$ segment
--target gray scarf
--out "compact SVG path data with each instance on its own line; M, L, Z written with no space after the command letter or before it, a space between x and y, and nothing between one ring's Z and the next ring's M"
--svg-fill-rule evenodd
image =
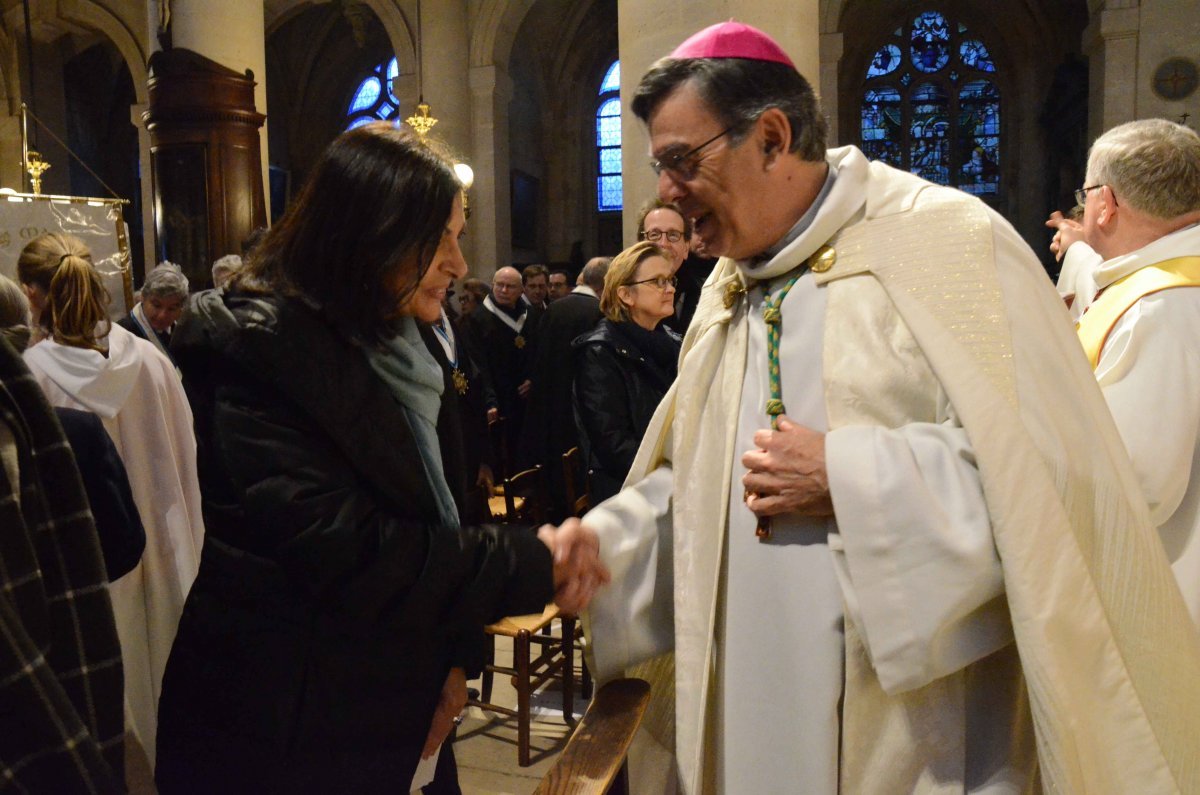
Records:
M366 349L367 362L383 381L403 408L412 430L428 482L434 494L442 524L456 528L461 524L458 512L445 477L436 428L444 384L442 370L422 341L415 319L406 316L402 321L399 333L385 342L381 349Z

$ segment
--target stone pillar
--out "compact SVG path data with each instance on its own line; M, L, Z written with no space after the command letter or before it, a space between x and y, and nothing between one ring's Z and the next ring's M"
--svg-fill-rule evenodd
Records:
M508 264L511 257L511 208L509 192L509 128L508 107L512 94L512 80L500 67L489 65L470 68L472 135L473 143L469 163L474 171L475 181L470 193L469 250L468 262L472 273L486 280L497 268Z
M265 17L263 0L172 0L170 23L172 46L191 50L239 73L251 70L256 84L254 92L255 110L267 116L265 40ZM261 174L267 217L270 219L268 166L269 162L267 125L260 128ZM152 30L157 26L157 19L153 13L150 19Z
M143 267L147 271L156 265L155 223L154 216L154 184L150 176L152 172L151 136L144 122L145 115L149 110L149 102L130 106L131 120L138 132L139 163L141 164L141 177L140 181L142 225L142 238L140 242L143 247L144 256ZM145 278L145 273L133 273L134 283L140 287ZM140 241L129 240L131 248Z
M838 82L839 66L844 47L844 33L838 32L822 34L819 41L820 59L820 68L819 83L814 84L814 88L818 93L821 109L828 125L828 140L830 148L849 142L841 140L839 128L839 103Z
M1106 130L1137 117L1139 18L1138 0L1108 0L1097 4L1092 11L1090 25L1084 30L1082 47L1089 59L1089 139L1093 140Z
M629 109L629 102L641 77L654 61L668 54L688 36L707 26L731 19L758 27L773 37L789 55L799 70L818 88L822 87L819 39L820 19L819 12L820 0L793 0L789 2L766 0L661 0L652 4L634 0L618 0L618 29L621 70L623 169L624 201L626 208L635 208L656 193L656 180L648 165L648 137L645 128ZM623 223L625 245L636 240L636 212L624 212Z
M439 0L436 4L424 3L419 29L420 83L425 100L431 107L433 116L439 120L430 135L448 144L459 157L466 159L471 156L473 133L471 123L472 99L468 73L469 43L466 2L462 0ZM402 111L407 116L412 111L405 107ZM474 170L476 164L468 162Z

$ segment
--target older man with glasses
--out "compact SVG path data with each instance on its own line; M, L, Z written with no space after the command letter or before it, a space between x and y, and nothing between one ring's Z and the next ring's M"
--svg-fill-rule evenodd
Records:
M731 21L704 29L652 66L635 91L632 110L647 125L660 198L676 204L707 251L721 256L686 337L676 382L655 413L623 490L587 515L614 578L586 616L597 675L603 680L645 660L669 721L648 720L647 744L630 756L636 790L731 793L1026 792L1037 786L1060 792L1200 791L1194 754L1200 723L1200 646L1152 529L1122 444L1041 265L1008 223L976 198L867 159L854 146L825 151L825 124L811 88L781 48L761 31Z
M1098 138L1089 153L1082 230L1084 239L1103 261L1094 271L1088 311L1079 322L1078 333L1133 463L1166 552L1196 625L1200 627L1200 310L1200 134L1182 125L1159 118L1121 124Z

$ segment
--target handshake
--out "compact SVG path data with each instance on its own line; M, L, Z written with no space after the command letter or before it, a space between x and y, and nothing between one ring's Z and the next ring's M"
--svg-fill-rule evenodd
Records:
M581 524L577 518L569 518L556 528L552 525L543 525L538 531L538 537L549 548L553 561L553 573L555 592L554 602L565 612L576 613L586 608L597 590L611 579L610 572L599 559L599 541L595 532Z

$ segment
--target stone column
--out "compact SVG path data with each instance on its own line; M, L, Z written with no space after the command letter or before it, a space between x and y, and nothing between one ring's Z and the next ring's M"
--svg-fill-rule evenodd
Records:
M841 141L839 127L839 86L838 82L839 66L844 47L844 33L839 32L822 34L819 42L820 58L820 69L819 82L813 85L818 94L821 110L827 121L829 146L833 147L847 142Z
M1110 127L1135 119L1137 115L1138 52L1140 30L1138 0L1102 0L1093 4L1090 23L1083 33L1082 49L1089 58L1089 139L1093 140Z
M254 95L256 111L267 116L265 40L265 17L263 0L171 0L170 27L173 47L189 49L235 71L251 70L256 83ZM260 138L263 190L267 215L270 219L269 163L267 126L265 122L260 130ZM158 24L153 12L150 19L152 31Z
M144 115L149 109L149 102L130 105L130 119L138 133L139 162L141 166L141 177L140 181L142 225L142 238L140 242L143 247L144 256L143 267L147 272L156 265L156 253L154 209L155 205L153 181L150 176L152 172L151 137L144 121ZM145 273L134 273L134 281L139 287L144 280ZM139 241L129 240L130 247L137 245Z
M469 162L476 178L470 194L469 245L468 261L472 273L486 280L497 268L508 264L511 257L511 209L509 191L509 170L508 107L512 94L512 80L500 67L489 65L470 68L472 135L473 143Z
M440 0L436 3L423 3L419 32L420 82L425 101L431 106L433 116L440 120L429 135L447 143L463 160L471 156L473 131L471 125L472 97L468 73L469 43L466 0Z
M618 0L618 29L621 70L623 169L624 202L627 209L634 209L656 192L656 180L648 165L648 137L644 127L629 110L629 101L642 75L655 60L668 54L687 37L705 27L731 18L759 28L773 37L789 55L799 70L818 88L821 76L819 0L661 0L652 4L634 0ZM624 212L623 223L625 245L636 240L636 212Z

